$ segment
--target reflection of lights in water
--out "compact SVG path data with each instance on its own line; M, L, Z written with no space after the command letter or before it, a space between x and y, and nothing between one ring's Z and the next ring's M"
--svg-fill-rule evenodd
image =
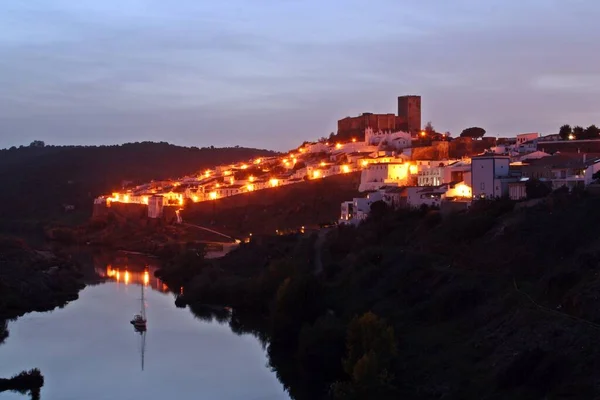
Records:
M132 285L137 284L147 286L161 292L167 292L169 289L160 279L156 278L151 280L150 270L153 270L157 267L150 267L146 266L143 270L137 270L135 267L134 270L125 269L122 274L119 269L110 264L105 266L106 270L98 271L98 274L116 282L123 282L128 285Z
M107 271L106 275L109 277L113 277L116 276L116 271L112 269L112 266L110 265L107 266Z

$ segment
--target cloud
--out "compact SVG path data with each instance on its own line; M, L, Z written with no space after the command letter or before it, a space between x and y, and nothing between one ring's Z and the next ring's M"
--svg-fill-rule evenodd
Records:
M594 50L600 30L595 21L600 5L590 1L523 0L518 3L497 0L481 1L475 0L400 2L393 0L358 1L268 0L213 2L179 1L176 7L159 0L86 2L66 0L52 2L8 0L0 5L0 147L20 143L25 137L59 143L91 143L153 139L194 145L260 143L261 147L285 148L305 139L319 137L336 129L336 119L362 112L396 112L396 96L408 93L423 95L424 121L431 120L438 129L458 132L467 126L482 125L492 134L512 134L522 131L555 131L561 123L581 124L599 122L596 66L600 59Z

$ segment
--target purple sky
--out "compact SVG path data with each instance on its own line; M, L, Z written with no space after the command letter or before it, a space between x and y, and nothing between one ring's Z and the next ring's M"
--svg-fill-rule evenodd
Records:
M597 44L600 37L600 2L592 0L359 0L179 0L172 2L161 0L1 0L0 5L0 147L25 144L37 139L53 144L108 144L147 140L199 146L241 145L284 150L335 131L337 119L363 112L396 112L396 96L404 94L422 94L424 123L430 119L436 129L457 135L465 126L482 125L490 135L505 136L523 132L555 133L561 124L600 124L600 57Z

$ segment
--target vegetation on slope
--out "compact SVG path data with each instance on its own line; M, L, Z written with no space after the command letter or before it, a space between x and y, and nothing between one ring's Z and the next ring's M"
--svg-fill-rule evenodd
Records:
M133 185L155 180L176 178L220 164L226 164L255 157L275 154L271 151L246 148L190 148L161 143L145 142L111 146L46 146L35 142L30 146L0 150L0 180L4 188L0 192L0 230L8 231L33 230L53 221L81 223L90 217L94 197L121 188L123 181L131 181ZM65 212L64 205L75 206L75 211Z
M478 203L470 212L443 217L436 211L391 211L379 205L369 219L358 227L341 226L330 231L320 247L315 235L294 235L261 239L243 246L217 263L190 256L184 267L186 301L196 309L205 303L233 306L234 312L230 323L235 332L251 332L269 342L270 363L294 399L335 398L489 399L574 398L593 398L598 395L598 382L594 367L598 352L600 321L598 296L600 249L596 227L600 225L600 210L595 199L558 193L536 207L515 210L509 201ZM183 276L172 265L161 271L167 280ZM316 258L321 256L323 272L315 276ZM249 318L254 313L263 318Z
M36 251L30 248L22 241L17 239L0 237L0 320L14 318L27 312L51 310L58 306L62 306L68 302L77 298L77 292L83 288L82 275L78 267L67 259L57 258L53 253Z
M211 202L206 202L188 205L182 214L185 221L212 228L237 237L244 237L250 233L257 234L275 234L276 231L297 230L303 226L307 229L337 221L340 215L340 203L360 196L358 189L360 178L360 172L355 172L327 177L323 179L312 180L274 188L266 189L221 199Z

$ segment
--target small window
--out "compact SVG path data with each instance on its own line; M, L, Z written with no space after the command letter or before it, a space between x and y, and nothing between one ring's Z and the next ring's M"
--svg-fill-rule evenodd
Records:
M485 190L485 184L483 181L480 185L480 189L483 190Z

